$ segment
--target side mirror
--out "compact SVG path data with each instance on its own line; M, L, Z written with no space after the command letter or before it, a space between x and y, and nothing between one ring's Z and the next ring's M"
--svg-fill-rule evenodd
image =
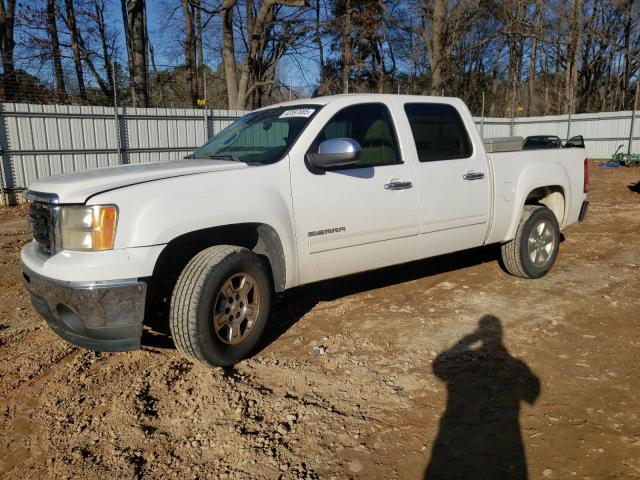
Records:
M307 156L310 163L313 167L320 169L327 169L333 167L337 167L353 165L359 160L361 152L361 147L357 141L349 138L338 138L324 141L319 146L317 153L309 153Z

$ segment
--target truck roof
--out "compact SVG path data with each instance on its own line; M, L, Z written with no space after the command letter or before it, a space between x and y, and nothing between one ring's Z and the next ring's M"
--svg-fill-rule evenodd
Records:
M325 105L337 101L343 101L348 100L354 103L382 101L388 103L401 102L399 103L414 102L453 103L463 102L456 97L431 96L421 95L407 95L389 94L367 93L354 93L352 94L341 94L300 99L283 102L258 109L262 110L271 108L292 106L309 105Z

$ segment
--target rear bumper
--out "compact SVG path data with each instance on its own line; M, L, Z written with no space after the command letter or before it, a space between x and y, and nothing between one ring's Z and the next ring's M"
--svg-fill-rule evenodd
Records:
M60 337L75 345L95 351L125 351L139 349L145 309L146 284L136 279L93 282L65 282L49 278L36 274L23 264L23 281L30 294L33 306Z
M580 222L582 222L586 216L588 211L589 203L588 201L583 201L579 215L578 220Z

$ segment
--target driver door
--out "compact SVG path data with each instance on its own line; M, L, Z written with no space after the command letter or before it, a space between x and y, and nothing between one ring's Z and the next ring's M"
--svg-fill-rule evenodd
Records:
M325 170L320 172L308 167L305 158L291 157L292 189L296 237L299 260L300 283L307 283L411 260L417 255L418 209L419 196L413 167L403 161L392 116L386 105L379 103L368 103L349 106L338 111L325 123L306 153L317 152L320 142L335 138L352 138L361 145L361 157L356 165Z

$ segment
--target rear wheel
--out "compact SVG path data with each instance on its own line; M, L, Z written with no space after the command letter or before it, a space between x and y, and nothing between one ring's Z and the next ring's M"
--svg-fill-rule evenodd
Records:
M533 205L525 205L522 217L514 239L501 246L502 259L506 270L513 275L525 278L539 278L546 274L552 267L557 257L559 247L560 235L559 226L556 218L552 211L543 206Z
M256 348L266 324L270 307L271 287L263 261L250 250L234 246L222 245L207 248L193 257L183 270L175 286L171 302L170 326L174 342L179 351L188 357L210 366L230 366L249 356Z

